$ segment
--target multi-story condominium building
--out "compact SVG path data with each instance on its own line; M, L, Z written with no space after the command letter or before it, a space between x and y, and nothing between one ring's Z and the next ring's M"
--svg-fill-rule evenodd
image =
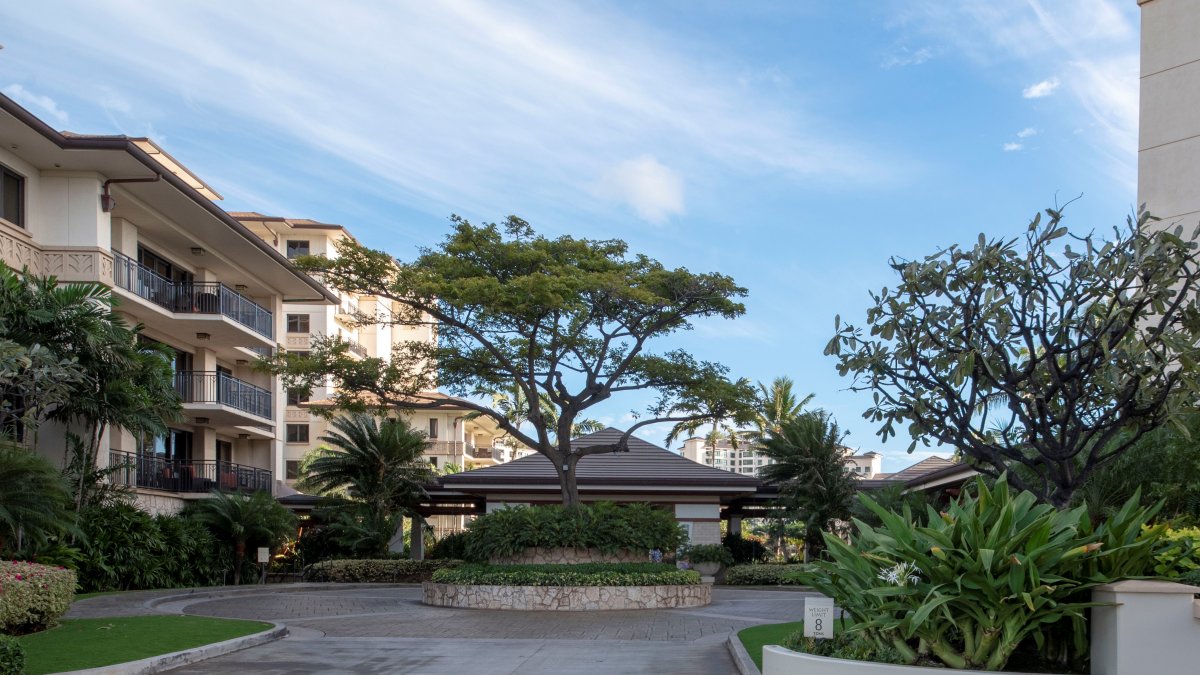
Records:
M56 131L5 96L0 96L0 172L3 186L0 213L0 259L15 268L58 277L62 282L97 282L110 288L129 322L145 325L144 336L168 346L174 353L175 385L183 401L184 419L161 438L135 438L124 432L110 432L102 446L112 450L97 461L126 467L113 478L135 488L140 501L150 510L171 510L216 488L271 489L284 471L287 410L281 385L274 377L252 370L252 361L288 336L287 307L336 307L342 299L294 267L280 249L268 243L216 205L221 196L149 139L120 136L85 136ZM39 450L61 462L65 430L50 427L39 434Z
M431 342L437 339L433 325L386 325L398 308L375 296L361 296L339 293L337 303L289 303L284 310L283 332L278 341L288 351L303 352L309 349L314 336L335 336L349 343L349 353L362 358L390 359L394 346L408 342ZM453 399L447 398L450 406L434 411L412 411L405 413L413 427L426 434L429 440L426 456L435 467L444 470L450 464L464 470L510 460L512 450L496 442L497 427L490 419L469 417L469 410L453 406ZM287 259L303 255L322 255L336 257L338 240L354 239L344 226L307 220L269 216L254 212L232 212L234 217ZM312 404L330 399L332 392L328 387L315 388L307 400L289 392L286 398L283 451L284 475L290 483L298 479L302 457L321 445L320 439L329 429L328 420L317 413ZM357 317L377 317L385 320L379 324L355 321Z
M752 439L747 438L740 440L735 450L729 439L720 439L715 446L707 439L696 437L685 439L681 454L689 459L712 467L746 475L757 476L761 468L775 462L760 452ZM882 472L882 455L872 451L858 454L853 448L843 448L845 461L857 478L869 479Z

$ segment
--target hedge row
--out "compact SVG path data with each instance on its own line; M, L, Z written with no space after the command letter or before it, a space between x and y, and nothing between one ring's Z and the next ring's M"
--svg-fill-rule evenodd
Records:
M725 573L725 584L730 585L804 585L795 577L798 573L806 570L807 566L803 564L749 564L745 565L736 565L728 568Z
M315 563L305 568L304 577L307 581L322 582L368 583L416 583L430 580L435 571L460 565L462 561L452 560L426 560L418 561L402 559L363 559L361 560L332 560Z
M42 630L53 625L68 610L73 599L76 586L76 573L68 569L21 561L0 561L0 633L19 635Z
M465 551L468 559L482 561L495 557L513 555L532 547L598 549L606 553L614 553L621 550L648 552L652 550L675 551L686 539L686 535L671 511L654 508L646 504L617 505L609 502L565 507L560 506L514 507L495 511L480 517L469 524L469 534L466 538Z
M558 586L638 586L699 584L700 574L691 570L679 570L674 565L650 563L631 563L619 564L589 563L585 564L551 565L465 565L456 568L439 570L433 574L433 582L466 585Z

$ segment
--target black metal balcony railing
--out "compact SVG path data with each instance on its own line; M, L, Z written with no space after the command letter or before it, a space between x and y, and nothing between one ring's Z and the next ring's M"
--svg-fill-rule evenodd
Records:
M367 348L357 341L351 339L347 339L348 349L350 352L362 358L366 358L368 355Z
M272 312L248 298L218 282L174 282L141 265L131 258L118 252L114 252L114 284L172 312L188 314L221 314L267 338L273 338L274 325Z
M178 371L175 375L175 387L181 398L183 403L212 403L225 405L267 419L272 419L272 392L219 371Z
M110 480L117 485L158 489L172 492L205 493L215 490L270 491L273 486L273 475L270 470L223 461L207 460L166 459L156 455L143 455L113 450L109 455Z

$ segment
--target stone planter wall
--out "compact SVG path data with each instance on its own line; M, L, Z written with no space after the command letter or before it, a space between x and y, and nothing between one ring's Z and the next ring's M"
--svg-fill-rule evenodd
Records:
M490 564L498 565L519 564L571 564L594 563L629 563L648 562L648 553L623 550L609 554L596 549L562 548L551 548L531 547L516 555L494 557L489 559Z
M830 658L792 651L779 646L769 645L763 648L763 668L762 675L946 675L952 673L977 673L981 671L968 671L937 668L888 664ZM1030 675L1013 672L1005 675Z
M424 604L445 607L485 609L560 611L657 609L706 606L711 602L711 584L641 586L509 586L440 584L426 581L422 586Z

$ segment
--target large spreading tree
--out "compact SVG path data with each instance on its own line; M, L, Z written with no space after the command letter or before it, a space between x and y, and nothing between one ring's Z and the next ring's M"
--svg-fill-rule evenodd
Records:
M452 216L453 230L441 244L406 262L346 240L339 244L337 258L309 257L298 262L338 290L378 298L385 311L357 314L359 325L434 326L436 344L414 340L395 345L390 359L350 357L347 344L335 336L316 339L309 355L279 355L270 366L302 391L332 378L338 408L369 407L432 410L463 407L493 420L504 433L551 459L560 478L563 504L578 504L576 465L588 454L626 451L629 437L647 425L724 417L753 400L750 387L730 381L722 365L698 360L685 350L651 351L654 344L706 317L736 318L745 311L738 299L747 293L727 275L671 269L644 255L631 255L625 241L538 236L526 221L511 216L503 225L477 225ZM621 437L609 444L572 448L572 429L595 406L621 393L652 401ZM464 397L478 391L509 391L519 389L527 407L518 416L472 399L448 399L436 389ZM540 402L549 400L554 414L547 414Z
M1200 272L1195 235L1156 226L1144 210L1106 240L1070 233L1062 223L1061 210L1047 210L1048 219L1035 218L1022 238L980 239L972 247L951 246L921 260L891 260L898 284L873 294L865 328L841 324L825 352L838 356L840 373L855 375L853 389L872 392L874 403L864 416L881 424L879 434L885 440L906 426L914 442L935 442L957 449L983 473L995 476L1012 469L1009 480L1062 507L1093 473L1122 455L1144 435L1165 424L1177 422L1197 404L1200 321L1197 293Z

